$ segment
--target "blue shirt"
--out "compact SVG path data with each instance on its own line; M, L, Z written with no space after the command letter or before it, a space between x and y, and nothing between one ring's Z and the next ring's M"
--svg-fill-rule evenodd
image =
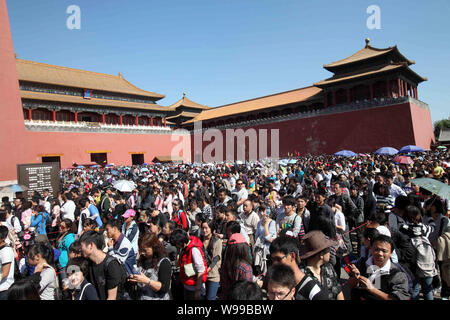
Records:
M46 235L46 222L48 214L47 212L40 212L39 214L31 217L31 222L30 226L36 228L36 232L39 234Z
M99 228L102 227L102 223L103 224L97 207L95 205L91 204L90 204L88 208L89 211L91 216L97 215L96 217L96 221L98 225Z

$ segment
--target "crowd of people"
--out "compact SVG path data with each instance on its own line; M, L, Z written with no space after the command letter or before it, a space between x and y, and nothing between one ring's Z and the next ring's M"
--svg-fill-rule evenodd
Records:
M450 280L450 201L415 184L414 178L431 178L449 185L450 171L450 154L444 150L411 154L414 164L400 164L393 161L394 157L369 154L351 158L331 156L310 156L298 157L277 167L270 160L241 163L189 164L158 164L61 170L61 191L53 196L47 189L41 194L35 191L28 197L3 198L0 210L0 262L1 266L0 299L7 300L299 300L432 300L439 294L440 299L448 299ZM123 179L132 183L132 191L122 191L116 184Z

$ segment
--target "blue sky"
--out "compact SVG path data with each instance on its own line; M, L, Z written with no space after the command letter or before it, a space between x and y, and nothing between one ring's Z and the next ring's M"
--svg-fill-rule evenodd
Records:
M367 36L371 38L371 45L381 48L396 45L405 56L416 61L412 69L430 80L419 85L419 99L429 104L433 121L450 117L450 74L450 0L421 1L401 0L316 0L188 0L7 0L15 52L23 59L111 74L123 73L126 79L143 89L167 95L159 104L170 105L182 97L184 91L190 99L205 105L216 106L307 86L332 75L321 66L345 57L361 49ZM78 5L81 10L81 30L68 30L66 8L71 5ZM369 16L365 10L371 5L378 5L381 10L381 30L369 30L365 24Z

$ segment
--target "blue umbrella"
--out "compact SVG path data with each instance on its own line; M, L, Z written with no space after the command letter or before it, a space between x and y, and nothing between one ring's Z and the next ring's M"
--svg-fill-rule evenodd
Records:
M333 155L348 157L352 157L357 156L359 155L354 152L349 150L342 150L337 152Z
M85 167L81 165L77 166L77 169L84 169Z
M146 163L141 164L144 166L148 166L150 164Z
M13 185L8 185L1 188L0 187L0 191L1 191L5 193L14 193L27 191L28 189L27 187L19 184L11 184Z
M291 159L291 161L290 159L288 163L291 164L296 164L297 162L297 160L293 159Z
M112 170L111 173L113 175L119 175L119 171L115 170Z
M399 153L419 152L424 152L425 150L421 147L413 145L409 145L402 147L399 151Z
M139 171L142 172L149 172L149 169L147 168L143 168Z
M104 167L114 167L114 164L108 164Z
M102 166L99 165L94 165L90 167L94 168L98 168Z
M375 151L375 154L384 155L394 155L398 153L399 151L397 149L390 147L382 147Z

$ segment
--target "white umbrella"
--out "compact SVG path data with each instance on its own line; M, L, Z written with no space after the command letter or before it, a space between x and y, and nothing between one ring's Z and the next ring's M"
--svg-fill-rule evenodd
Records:
M113 187L117 190L123 192L129 192L133 191L136 187L135 183L131 181L125 180L119 180L115 182L114 181Z

